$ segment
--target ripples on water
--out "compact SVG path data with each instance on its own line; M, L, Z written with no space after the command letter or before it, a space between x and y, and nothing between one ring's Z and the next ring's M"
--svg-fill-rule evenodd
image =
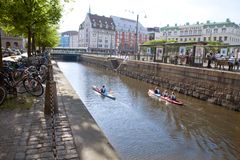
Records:
M140 81L125 77L112 72L76 63L58 62L58 64L77 93L106 135L123 160L159 160L163 159L172 160L200 160L225 159L234 160L240 159L240 113L231 111L193 98L178 94L178 98L185 102L185 106L178 106L154 99L149 97L147 93L148 89L155 87ZM100 86L105 83L107 87L114 91L114 95L118 98L114 101L107 98L103 98L92 91L91 86L94 85Z

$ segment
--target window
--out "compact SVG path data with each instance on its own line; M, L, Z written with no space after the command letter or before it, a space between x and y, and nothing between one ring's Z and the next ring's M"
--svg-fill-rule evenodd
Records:
M108 41L109 40L105 39L105 43L108 43Z
M183 31L180 31L180 35L183 35Z
M226 35L224 38L224 41L227 41L228 37Z
M192 30L190 30L189 33L189 35L192 35Z
M102 44L98 44L98 47L101 48L102 46Z
M222 42L222 37L219 37L219 41Z
M211 37L208 37L208 41L211 41Z
M196 41L196 38L193 38L193 41Z
M198 41L201 41L201 38L199 36Z
M218 29L214 29L214 33L218 33Z
M177 31L176 32L175 30L174 35L177 35Z
M226 28L222 28L222 33L226 33Z
M181 39L180 37L180 41L183 41L182 37Z
M206 41L206 37L204 37L204 41Z

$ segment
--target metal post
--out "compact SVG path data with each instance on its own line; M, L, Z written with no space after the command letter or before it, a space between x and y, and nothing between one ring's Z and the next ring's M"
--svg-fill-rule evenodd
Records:
M55 115L58 111L58 108L57 95L56 82L54 81L53 74L53 70L51 62L51 60L48 65L48 75L46 84L45 99L44 113L48 115L52 114L51 113L51 110L53 110Z
M137 13L137 17L136 28L136 41L135 48L135 52L138 56L138 60L140 60L140 53L138 53L138 26L139 16Z

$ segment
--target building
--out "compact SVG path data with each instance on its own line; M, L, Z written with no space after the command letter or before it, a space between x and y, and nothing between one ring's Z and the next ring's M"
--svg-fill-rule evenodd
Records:
M170 40L174 40L178 42L182 42L191 41L195 42L200 41L217 41L232 45L239 45L240 43L240 26L233 22L232 22L228 19L224 22L212 22L208 21L205 23L201 23L197 22L196 24L191 24L187 23L184 25L178 26L176 23L175 26L170 26L168 25L165 27L160 28L160 39Z
M94 14L88 13L83 23L80 24L79 29L79 46L82 47L88 47L88 51L91 52L97 52L112 53L116 50L115 43L115 25L112 19L112 18L101 16Z
M25 42L24 44L24 39L22 37L16 36L15 36L8 34L4 33L0 28L1 36L1 40L3 49L4 48L20 49L24 49L25 48L24 46Z
M161 37L160 32L160 28L158 27L155 27L151 28L147 28L148 37L150 37L147 39L151 40L154 40L162 38Z
M73 47L71 48L76 47L78 47L78 32L76 31L67 31L62 33L61 32L61 36L60 41L61 41L59 46L62 47Z
M137 22L134 20L124 18L120 17L112 16L111 17L113 20L116 27L115 42L116 47L116 51L119 53L134 53L136 50L136 45L142 44L143 43L148 40L147 30L143 27L143 25L138 22L138 39L136 44L136 28Z

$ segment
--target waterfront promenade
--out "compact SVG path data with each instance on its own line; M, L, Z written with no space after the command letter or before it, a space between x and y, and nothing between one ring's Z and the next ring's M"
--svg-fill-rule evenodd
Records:
M115 160L119 159L117 154L97 124L75 92L55 63L53 64L54 78L57 83L57 96L59 111L55 118L54 132L56 143L53 143L52 117L44 115L44 96L37 98L33 106L29 109L18 109L10 110L6 109L0 110L0 115L1 119L0 124L0 159L8 160L17 159L68 159L75 160L79 159L90 160ZM56 151L52 149L56 147Z

